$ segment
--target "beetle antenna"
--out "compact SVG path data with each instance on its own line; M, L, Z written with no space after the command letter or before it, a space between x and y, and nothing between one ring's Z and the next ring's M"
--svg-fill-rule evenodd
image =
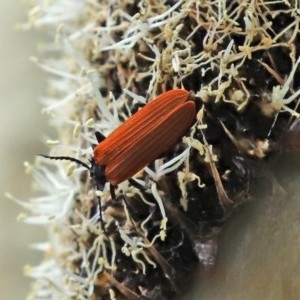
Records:
M84 167L90 171L92 172L93 165L92 167L90 167L85 163L75 158L66 156L51 156L40 154L37 155L39 156L50 159L57 160L66 160L77 163L78 164ZM100 221L103 231L107 237L107 235L105 230L105 226L104 221L102 217L102 207L101 200L100 196L97 195L99 210L99 217ZM115 192L114 189L116 188L111 185L110 187L110 191L113 199L114 197L115 199ZM99 190L101 189L96 180L96 189Z
M73 162L74 162L84 167L89 170L91 170L90 166L89 166L85 163L75 158L70 157L66 156L51 156L40 154L37 155L39 156L50 159L57 160L67 160Z

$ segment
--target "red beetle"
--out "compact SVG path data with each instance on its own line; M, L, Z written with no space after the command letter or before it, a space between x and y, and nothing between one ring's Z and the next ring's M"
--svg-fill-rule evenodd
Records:
M106 138L97 131L96 136L98 142L93 151L94 155L90 160L91 166L72 157L60 156L56 157L52 156L42 155L41 156L52 159L67 160L75 162L90 170L91 176L95 181L97 189L102 190L106 181L110 182L111 192L113 199L115 196L113 187L128 179L134 184L130 178L139 171L164 153L180 139L195 121L196 113L195 103L190 100L190 95L188 91L181 89L174 89L162 94L142 108L131 117L123 123ZM99 199L99 206L101 204Z
M180 89L175 89L164 93L146 105L131 117L123 123L106 138L105 138L97 131L96 136L99 143L94 149L94 156L90 159L91 167L77 159L63 156L54 156L40 155L47 158L73 161L82 165L91 171L93 176L101 185L107 181L113 185L117 185L122 182L130 178L139 171L165 152L178 141L191 126L195 120L196 110L194 101L189 100L190 94L186 90Z
M94 148L94 158L95 164L105 166L105 177L111 184L116 185L131 177L173 146L184 134L194 121L196 112L194 101L188 101L189 97L189 93L184 90L176 89L178 90L172 90L161 95L138 111L138 112L122 124L105 139Z

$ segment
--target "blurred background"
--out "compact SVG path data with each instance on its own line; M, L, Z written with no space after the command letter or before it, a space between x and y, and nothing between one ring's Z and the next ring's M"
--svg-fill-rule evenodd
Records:
M10 192L15 196L25 200L32 197L31 188L32 184L31 177L24 174L23 161L34 161L34 154L46 151L40 138L49 130L46 126L47 121L40 113L39 97L44 94L47 75L38 69L29 60L29 56L38 55L36 44L45 37L34 32L13 32L14 25L26 20L25 8L19 0L2 0L0 6L1 28L0 26L1 44L0 51L1 59L0 100L3 105L0 114L1 148L0 197L0 269L1 279L0 299L25 299L28 292L31 281L23 276L23 266L27 263L37 265L42 256L28 247L30 243L43 241L47 235L43 229L16 222L17 215L23 210L4 196L4 192ZM299 163L288 163L289 159L282 159L277 162L280 170L277 175L286 191L285 195L276 187L273 194L265 190L264 183L257 179L261 189L254 197L254 201L242 207L229 221L220 240L219 255L215 271L205 280L197 278L195 284L198 288L192 291L186 299L223 300L243 299L248 300L255 299L288 300L299 299L300 291L300 211L299 182L300 178Z
M30 279L23 277L23 266L28 263L35 264L40 260L39 253L32 251L27 247L31 243L44 240L46 235L43 229L26 225L16 221L17 216L21 212L21 208L4 196L4 192L10 192L15 196L24 200L30 198L32 182L30 176L24 174L23 162L28 161L32 162L35 154L45 151L41 138L43 134L46 122L40 112L39 97L45 93L45 82L46 77L28 58L33 55L38 55L36 50L37 41L44 38L33 32L16 32L14 28L15 24L26 20L26 13L24 4L19 0L2 0L0 6L0 35L1 39L0 54L1 67L0 72L0 101L2 106L0 110L1 160L0 183L0 270L1 278L0 299L25 299L29 289Z

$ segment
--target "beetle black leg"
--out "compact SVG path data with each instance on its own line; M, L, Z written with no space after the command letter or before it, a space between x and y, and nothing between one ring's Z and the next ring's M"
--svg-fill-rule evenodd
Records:
M145 106L145 104L140 102L133 104L130 110L132 115L136 113L139 109Z
M102 207L101 198L98 194L97 196L99 211L99 218L102 228L102 229L106 235L105 229L105 226L102 215ZM96 186L97 190L101 190L99 186L97 184Z
M113 186L111 183L110 185L110 191L111 197L114 201L116 198L115 190L116 186Z
M98 131L96 131L95 134L96 140L97 138L98 143L100 143L104 140L105 140L106 137L101 133Z
M146 187L137 182L135 179L130 178L129 180L128 178L129 183L136 188L142 191L145 191L146 189Z

